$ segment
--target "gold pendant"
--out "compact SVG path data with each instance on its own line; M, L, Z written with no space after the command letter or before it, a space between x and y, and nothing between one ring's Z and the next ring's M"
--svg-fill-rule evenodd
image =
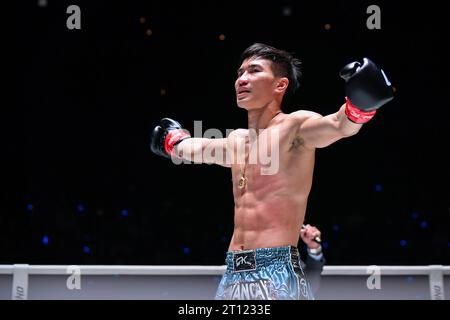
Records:
M246 181L245 177L243 176L241 176L238 183L238 187L241 189L245 187Z

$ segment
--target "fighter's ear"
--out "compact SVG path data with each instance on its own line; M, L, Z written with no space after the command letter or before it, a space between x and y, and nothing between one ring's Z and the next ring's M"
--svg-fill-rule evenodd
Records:
M284 77L278 78L275 91L281 93L286 91L289 84L289 82L288 78Z

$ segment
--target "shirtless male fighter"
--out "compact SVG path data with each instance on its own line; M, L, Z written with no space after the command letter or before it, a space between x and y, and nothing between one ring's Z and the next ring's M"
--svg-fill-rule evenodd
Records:
M162 119L152 132L151 147L153 152L164 157L188 160L198 163L212 163L231 168L234 200L234 231L226 257L227 268L216 294L216 299L314 299L304 271L299 263L297 245L306 210L308 196L311 188L316 149L325 147L343 138L355 135L366 122L370 120L381 106L393 99L393 89L383 70L367 58L347 64L339 73L345 81L345 102L337 112L324 116L312 111L301 110L288 114L283 113L281 108L284 95L292 95L298 87L301 74L300 61L288 52L257 42L245 50L242 54L235 84L237 105L248 111L248 128L234 130L226 138L212 139L193 137L177 122L168 118ZM263 150L276 163L275 170L267 170L267 163L263 164L259 156Z

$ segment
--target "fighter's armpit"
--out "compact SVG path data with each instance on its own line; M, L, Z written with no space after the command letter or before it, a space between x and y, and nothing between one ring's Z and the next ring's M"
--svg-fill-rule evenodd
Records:
M304 146L304 140L297 132L290 142L290 146L288 152L294 151L299 149L300 147Z

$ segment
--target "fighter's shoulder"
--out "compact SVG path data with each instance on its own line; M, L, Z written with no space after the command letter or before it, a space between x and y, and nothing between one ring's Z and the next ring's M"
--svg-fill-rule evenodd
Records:
M248 135L248 129L245 129L240 128L230 131L228 135L226 136L230 139L232 139L238 137L244 137Z
M319 113L307 110L300 110L293 112L288 115L288 118L293 121L298 121L302 122L308 119L313 118L320 118L324 117L320 114Z

